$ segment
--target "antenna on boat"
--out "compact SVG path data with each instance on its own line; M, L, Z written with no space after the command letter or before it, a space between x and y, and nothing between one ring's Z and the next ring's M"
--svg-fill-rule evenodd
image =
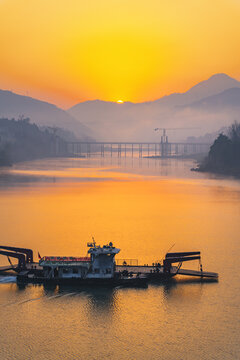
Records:
M166 254L175 246L175 242L168 250L166 253Z
M92 239L93 245L95 248L96 244L94 237L92 235Z
M167 251L165 254L166 257L166 254L175 246L175 242ZM164 258L164 256L163 256L160 261L161 262Z
M88 242L87 245L89 247L96 247L96 242L93 236L92 237L92 242Z

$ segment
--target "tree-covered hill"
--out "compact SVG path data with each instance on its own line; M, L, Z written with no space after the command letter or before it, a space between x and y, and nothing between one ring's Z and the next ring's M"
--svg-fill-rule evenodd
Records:
M208 156L204 160L199 166L198 170L201 171L212 172L229 175L240 176L240 123L235 122L229 129L228 136L226 135L220 134L211 147Z
M30 118L32 123L34 123L38 126L47 126L58 127L75 133L78 138L83 140L89 137L91 132L86 125L81 124L81 122L73 117L67 112L50 103L43 101L27 96L19 95L12 92L4 90L0 90L0 117L9 118L18 118L22 114L26 117Z
M63 139L56 134L56 130L49 128L41 129L35 124L31 124L28 118L22 118L18 120L12 119L10 120L6 118L0 118L0 166L9 165L16 162L46 157L50 157L56 155L56 147L63 143Z

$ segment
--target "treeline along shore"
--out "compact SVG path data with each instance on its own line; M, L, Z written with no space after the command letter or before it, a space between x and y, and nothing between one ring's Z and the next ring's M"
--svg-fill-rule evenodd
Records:
M227 135L221 133L214 142L210 149L207 157L199 164L198 168L192 170L204 172L209 172L226 175L230 175L240 177L240 123L235 122L229 127Z
M40 128L35 124L30 123L30 119L22 117L17 120L14 119L0 118L0 166L10 166L14 163L22 161L55 156L60 145L64 143L64 139L57 135L57 128Z

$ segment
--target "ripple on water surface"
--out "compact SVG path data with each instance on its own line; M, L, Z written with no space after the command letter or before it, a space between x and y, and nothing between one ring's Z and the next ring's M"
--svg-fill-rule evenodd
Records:
M152 285L145 289L89 289L55 288L31 285L23 287L17 286L14 276L0 277L1 338L0 359L8 360L17 359L68 359L122 359L155 360L238 359L240 349L239 344L239 259L240 183L231 179L209 178L207 174L190 173L189 169L193 166L193 162L159 161L132 159L117 161L92 159L84 161L61 159L20 164L13 168L0 172L0 212L1 244L32 248L35 255L39 251L41 255L72 256L86 255L86 243L93 235L100 244L111 241L121 249L120 258L137 259L142 263L150 264L154 261L160 260L174 243L174 251L202 251L203 270L220 272L220 283L203 283L183 278L165 285ZM198 264L190 263L186 267L197 269ZM6 173L11 184L3 179Z

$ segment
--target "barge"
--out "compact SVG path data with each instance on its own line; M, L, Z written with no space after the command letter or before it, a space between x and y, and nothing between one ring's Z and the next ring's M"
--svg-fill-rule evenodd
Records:
M33 251L30 249L7 246L0 246L0 255L4 255L8 257L11 267L0 268L0 274L6 274L9 270L17 272L17 282L21 283L56 284L54 285L71 284L78 286L86 285L99 286L147 286L149 281L153 281L164 282L168 281L177 275L192 276L210 279L214 281L218 281L218 274L203 271L202 269L200 252L183 252L167 253L162 263L154 263L150 266L146 265L131 264L124 260L116 265L115 256L120 253L120 249L115 247L112 242L104 246L97 245L93 238L93 241L87 244L88 248L87 257L79 257L39 256L39 262L33 262ZM198 260L200 264L200 271L192 270L182 269L182 262ZM18 259L18 264L14 266L9 258Z

